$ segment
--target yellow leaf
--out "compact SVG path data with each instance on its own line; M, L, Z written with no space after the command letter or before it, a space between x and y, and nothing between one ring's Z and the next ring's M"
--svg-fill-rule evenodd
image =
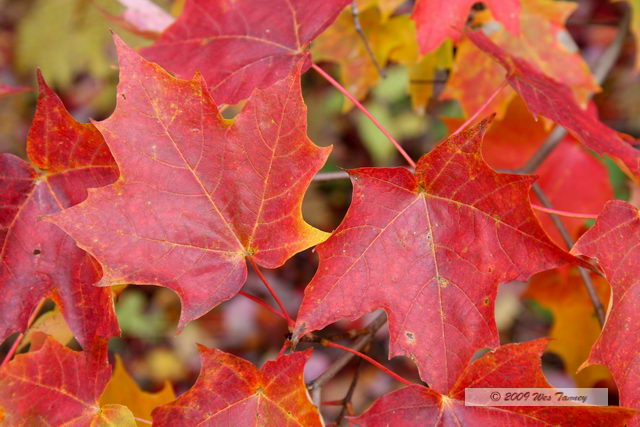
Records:
M439 48L432 52L427 54L420 60L416 63L412 64L408 61L404 62L392 53L391 58L403 64L407 67L409 74L409 86L408 90L411 97L413 108L422 115L425 111L426 105L433 94L434 80L438 69L450 69L453 62L453 50L451 41L447 39Z
M67 324L57 306L55 309L47 312L36 319L27 332L20 346L20 350L35 340L41 340L47 336L50 336L60 343L64 345L68 344L74 336ZM40 343L35 343L38 348ZM37 334L38 331L42 334Z
M156 407L175 400L175 394L170 383L166 382L162 390L156 393L149 393L141 390L137 384L126 371L119 355L116 355L116 360L114 372L107 386L100 399L100 405L115 404L123 405L129 408L135 417L147 420L151 420L151 412ZM138 426L145 426L145 424L138 422Z
M554 319L550 334L553 339L547 349L557 354L563 359L567 372L575 378L578 387L593 387L598 381L610 379L610 375L607 369L601 366L593 366L576 373L589 354L591 347L600 334L601 329L585 287L576 268L562 268L541 273L535 276L531 281L528 289L523 296L534 300L551 311ZM601 302L606 306L610 291L609 286L605 279L592 273L592 280Z
M418 50L415 25L408 15L393 16L387 19L378 6L374 5L359 11L360 24L377 61L383 69L390 60L399 63L408 68L410 80L414 82L409 87L413 105L418 111L422 110L432 93L432 80L437 68L446 68L451 66L451 45L447 43L434 53L421 57ZM368 94L369 90L379 82L380 76L371 57L367 51L364 43L354 26L353 17L350 9L346 9L331 27L318 37L312 48L314 61L327 61L337 63L340 68L340 82L360 101ZM344 111L348 111L353 106L345 100ZM371 1L366 4L376 3Z
M91 422L89 427L134 427L134 416L127 406L119 405L109 404L101 406L99 412Z
M372 7L376 7L380 10L381 14L382 21L386 21L400 5L402 5L407 0L356 0L357 11L361 12Z

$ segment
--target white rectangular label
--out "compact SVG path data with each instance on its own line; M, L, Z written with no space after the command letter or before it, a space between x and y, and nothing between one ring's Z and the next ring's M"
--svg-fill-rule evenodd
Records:
M465 406L580 406L584 405L603 406L608 406L608 388L465 388Z

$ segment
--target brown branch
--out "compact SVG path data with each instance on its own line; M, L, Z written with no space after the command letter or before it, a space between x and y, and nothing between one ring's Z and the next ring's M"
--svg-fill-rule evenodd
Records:
M595 64L593 68L593 76L598 85L602 84L615 64L622 50L623 45L629 29L630 15L627 10L621 20L618 27L619 29L614 40L608 47ZM545 160L553 151L566 135L567 131L563 126L556 125L542 146L537 151L520 171L526 173L533 173ZM592 94L588 97L590 98L595 94Z
M313 177L312 182L325 182L343 180L349 179L349 173L346 171L338 171L336 172L319 172ZM414 168L408 167L404 167L411 172L415 172Z
M315 175L312 180L314 182L323 182L341 180L349 179L349 174L345 171L339 171L335 172L320 172Z
M435 83L442 84L447 83L448 79L413 79L409 80L410 85L411 84L431 84L437 84Z
M354 375L350 384L347 392L342 402L342 408L335 422L336 425L339 426L347 413L352 414L350 413L351 407L351 401L356 388L356 386L360 376L360 370L363 363L363 359L359 358L356 366Z
M320 400L320 393L322 386L329 381L353 359L356 355L347 352L336 359L321 375L311 382L308 386L309 391L315 404L319 406ZM359 350L366 346L373 338L378 329L380 329L387 321L385 312L378 315L366 328L370 331L356 340L351 348L355 350Z
M354 26L355 30L362 40L366 50L374 65L378 73L382 78L386 78L386 73L377 60L368 40L364 32L359 19L359 14L355 0L351 4L351 10L353 18Z
M601 327L604 325L605 317L604 309L595 289L589 273L585 268L578 266L579 273L583 282L595 311ZM560 217L555 214L549 214L552 221L557 230L559 231L563 240L569 249L574 245L574 242L568 231L560 219ZM547 197L538 185L534 182L532 189L545 207L552 209L554 209Z

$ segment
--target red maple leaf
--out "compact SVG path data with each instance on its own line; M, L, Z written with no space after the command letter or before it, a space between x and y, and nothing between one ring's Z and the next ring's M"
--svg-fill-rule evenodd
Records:
M153 412L153 424L159 426L192 425L220 425L257 426L267 425L280 426L323 426L317 407L311 403L304 383L303 372L304 366L311 354L311 350L282 356L274 361L267 361L259 371L252 363L238 357L218 350L199 346L202 363L200 374L194 386L175 401L157 408Z
M416 22L419 46L422 53L427 53L437 49L447 38L458 40L461 36L467 20L471 6L478 2L474 0L417 0L412 16ZM496 19L504 24L506 29L516 35L520 30L520 0L485 0L484 2L491 10Z
M368 410L358 417L350 419L354 424L364 427L396 425L469 426L496 425L537 426L562 425L588 425L592 426L623 425L635 412L628 409L612 407L584 406L465 406L465 388L550 388L541 369L540 358L548 342L546 338L518 344L508 344L486 354L467 367L448 394L444 395L433 390L419 385L406 387L387 394L376 401Z
M177 291L183 306L179 327L209 311L215 305L234 296L244 284L247 273L245 256L268 269L280 266L291 256L324 240L328 234L305 224L301 214L302 199L309 182L324 163L331 149L317 147L306 137L306 108L301 97L299 69L267 90L255 92L233 122L222 118L199 75L190 81L176 79L155 64L146 61L116 37L120 66L117 107L112 117L95 124L103 134L122 174L113 185L90 191L88 200L53 217L53 221L67 232L103 265L103 285L126 283L163 285Z
M42 216L58 212L86 199L87 188L110 184L117 176L117 168L101 135L93 125L76 122L53 91L47 85L39 73L40 93L34 119L27 138L27 154L32 165L10 154L0 154L0 192L3 206L0 212L0 258L2 262L0 269L0 342L14 332L27 330L29 317L44 298L51 298L57 303L74 334L83 346L88 346L95 336L116 336L119 331L113 308L111 290L92 286L101 278L100 268L88 254L77 248L74 241L55 225L39 220Z
M621 405L640 409L640 362L638 358L640 345L638 300L640 302L640 212L628 203L621 201L609 201L599 216L595 225L580 238L571 251L576 254L589 256L596 259L612 288L612 305L601 334L592 348L590 356L585 365L600 364L609 368L619 390ZM640 426L640 416L635 416L632 426Z
M308 53L306 49L311 41L333 22L339 13L351 1L347 0L327 0L319 1L297 0L188 0L182 15L161 36L152 46L142 49L142 54L148 59L158 63L182 78L189 79L197 71L202 73L216 102L220 104L234 104L250 95L255 88L263 89L284 78L293 72L303 57L308 63Z
M574 211L587 214L600 211L606 202L614 198L608 171L605 165L580 144L569 134L553 151L535 172L539 177L538 184L555 209ZM536 213L544 229L560 247L566 247L561 235L548 214L537 211ZM585 219L562 217L561 220L572 238L577 238L584 227ZM543 205L533 193L531 199L539 205Z
M130 426L136 425L133 416L128 408L122 405L110 404L100 406L99 399L111 376L111 368L107 360L107 346L105 341L98 340L93 343L90 351L79 352L71 350L49 337L40 349L16 356L14 360L0 368L0 422L9 426L37 426L41 425L60 426L82 426L107 425Z
M594 117L587 111L580 108L574 98L570 88L550 78L530 63L520 58L510 55L494 43L479 30L466 34L476 46L495 59L507 71L506 78L511 86L525 101L530 111L536 115L540 114L554 121L568 130L589 148L602 155L610 155L627 171L633 176L640 179L640 151L634 148L628 141L624 140L613 130Z
M353 201L344 220L331 237L316 248L321 258L318 271L306 290L295 331L296 337L344 318L353 319L382 307L389 317L390 356L406 354L417 363L422 378L434 389L441 392L448 391L477 348L499 345L494 318L494 301L498 285L509 280L524 280L534 273L566 263L571 258L552 243L541 228L530 207L528 193L534 177L523 175L497 174L485 163L481 155L481 141L488 124L487 120L444 141L418 161L416 175L403 168L364 168L350 171L354 187Z

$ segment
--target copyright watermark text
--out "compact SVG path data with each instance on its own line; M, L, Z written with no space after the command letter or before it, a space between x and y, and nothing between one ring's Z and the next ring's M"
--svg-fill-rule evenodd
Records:
M465 406L578 406L583 405L604 406L608 405L608 388L465 388Z

